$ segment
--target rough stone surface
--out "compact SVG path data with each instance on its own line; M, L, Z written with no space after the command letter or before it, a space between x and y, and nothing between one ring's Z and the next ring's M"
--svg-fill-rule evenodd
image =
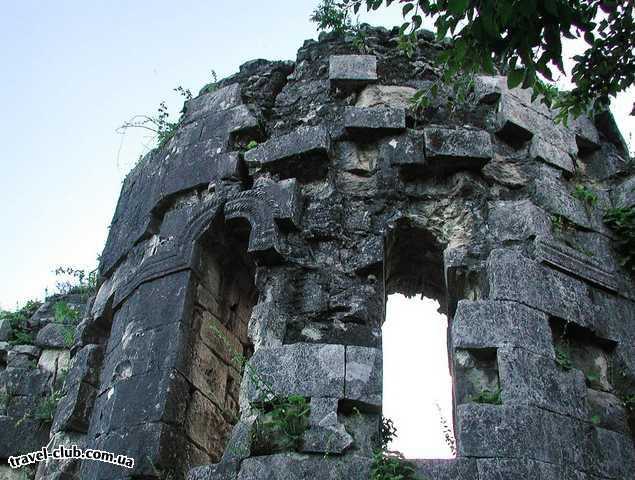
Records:
M441 127L424 128L425 150L426 162L434 172L449 173L459 170L478 170L493 157L492 145L489 132L462 128L452 129Z
M334 55L329 58L329 78L332 86L348 90L358 88L370 83L377 81L377 60L375 56L369 55Z

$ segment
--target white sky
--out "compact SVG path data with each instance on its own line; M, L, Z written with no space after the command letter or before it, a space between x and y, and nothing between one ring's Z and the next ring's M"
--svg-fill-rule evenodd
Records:
M12 308L30 298L40 298L56 284L52 271L59 264L93 269L96 256L103 247L123 178L151 141L132 131L123 140L114 130L134 115L155 113L160 101L165 100L176 117L183 100L171 90L180 84L195 93L210 80L210 70L214 69L221 78L236 72L241 63L255 58L292 59L305 39L318 37L314 25L307 20L318 0L281 0L276 2L221 0L210 1L124 0L89 2L82 0L58 0L54 2L26 0L3 3L0 19L0 60L4 68L0 80L0 133L0 307ZM445 346L445 325L429 304L421 313L413 313L410 303L390 299L385 337L386 374L386 413L397 421L402 442L395 445L411 457L444 457L449 453L441 440L435 401L439 401L450 423L450 403ZM633 89L619 97L612 107L626 137L635 130L633 117L628 117L633 101ZM388 27L401 23L399 2L390 7L361 20ZM399 355L408 355L400 361L414 369L408 374L395 372ZM564 51L570 57L579 51L579 42ZM398 386L392 386L397 380L405 380ZM425 347L419 341L429 340Z
M388 297L386 321L383 327L384 389L383 404L383 414L394 422L398 435L389 448L402 452L408 458L452 458L449 448L445 442L437 405L441 409L449 427L452 428L452 404L451 381L448 366L447 339L447 317L438 313L439 303L427 298L407 298L398 293Z

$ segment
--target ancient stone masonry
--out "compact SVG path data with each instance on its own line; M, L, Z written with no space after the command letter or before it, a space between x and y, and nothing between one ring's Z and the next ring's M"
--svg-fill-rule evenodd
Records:
M64 412L58 401L66 391L64 385L71 386L72 371L69 367L70 354L75 338L76 320L85 314L87 295L83 294L52 295L42 304L34 304L26 307L20 320L0 319L0 460L0 479L26 478L20 472L12 471L7 463L8 457L37 450L48 443L51 432L55 432L60 423L71 424L80 429L87 421L83 413L74 415L69 411ZM63 441L68 441L69 437L65 436Z
M556 126L553 114L524 90L508 90L503 77L476 77L470 100L458 105L445 90L424 110L413 110L409 99L437 79L432 59L443 47L424 34L411 60L398 53L396 31L369 29L363 56L351 43L328 35L302 45L296 62L251 61L215 90L188 101L183 121L173 139L141 160L125 180L101 263L103 281L78 334L65 391L53 424L52 439L125 454L136 459L134 471L89 461L40 466L38 479L126 479L253 480L370 478L372 452L379 442L382 401L381 329L388 293L422 294L439 300L448 317L458 459L415 461L421 478L476 480L523 478L547 480L634 479L633 417L624 401L635 393L635 288L621 269L611 248L612 234L602 223L603 208L635 204L622 140L607 115ZM254 441L268 401L304 397L311 410L300 441L281 448L273 437L270 446ZM597 192L597 205L584 204L573 192L579 183ZM500 402L480 403L474 400L483 390L500 391ZM240 358L250 359L244 370Z

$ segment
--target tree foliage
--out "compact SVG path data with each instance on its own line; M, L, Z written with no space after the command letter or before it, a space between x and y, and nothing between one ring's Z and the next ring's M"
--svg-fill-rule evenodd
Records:
M462 72L473 73L481 72L493 74L498 70L507 75L509 87L533 87L535 98L540 95L543 102L559 109L558 119L566 122L570 115L576 116L609 106L610 98L632 85L635 78L635 25L633 17L634 0L400 0L404 21L400 28L400 44L414 41L425 17L433 18L438 40L449 34L453 40L453 47L445 50L439 58L443 66L443 80L448 82ZM369 12L389 6L396 0L323 0L311 19L318 23L318 28L339 31L345 30L351 14L357 14L364 5ZM575 87L570 91L553 96L549 84L540 80L553 81L556 71L565 74L563 62L563 38L570 39L582 38L587 47L583 54L573 57L575 64L571 73L571 79Z

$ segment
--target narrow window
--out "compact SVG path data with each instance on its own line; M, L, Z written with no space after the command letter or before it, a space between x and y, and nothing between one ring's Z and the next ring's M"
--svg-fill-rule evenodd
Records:
M453 431L452 380L450 375L447 342L448 321L446 315L438 312L445 308L445 289L443 277L442 249L427 231L402 225L391 232L386 241L386 257L384 267L386 295L386 317L382 328L383 368L383 416L391 420L397 430L397 436L388 448L400 452L407 458L415 459L434 458L453 458L457 455Z

